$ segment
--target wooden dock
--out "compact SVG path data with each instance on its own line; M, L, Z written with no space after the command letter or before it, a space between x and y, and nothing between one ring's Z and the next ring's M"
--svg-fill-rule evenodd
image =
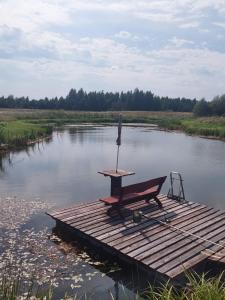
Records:
M50 216L55 219L59 227L70 230L79 239L84 239L97 249L101 249L101 253L108 253L124 261L129 264L134 264L145 271L153 273L159 278L177 280L183 276L185 271L207 265L209 261L211 265L220 263L225 270L225 212L211 208L205 205L191 202L181 204L173 200L169 199L163 194L159 198L163 204L163 210L160 210L153 200L149 205L145 201L141 201L134 204L128 205L123 209L124 221L116 214L110 217L106 213L108 207L98 201L83 204L79 204L69 208L59 210L48 214ZM144 219L139 223L134 223L132 217L133 210L141 210L150 220ZM159 223L160 221L165 222L165 216L170 222L166 224Z

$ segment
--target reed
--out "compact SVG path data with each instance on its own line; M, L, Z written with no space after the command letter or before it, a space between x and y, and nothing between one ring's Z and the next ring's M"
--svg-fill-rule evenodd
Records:
M223 278L223 274L217 277L210 278L205 274L199 275L196 273L191 273L187 275L188 279L188 282L185 288L177 288L168 283L158 288L150 286L143 295L136 294L135 300L147 299L148 300L225 300L225 284ZM53 289L50 285L45 288L40 288L35 285L35 281L31 279L28 284L25 285L20 278L12 280L9 278L3 276L0 281L0 300L50 300L57 299ZM71 295L67 292L63 298L64 300L68 299L73 300L83 299L92 300L92 297L87 295L77 296L77 294ZM129 300L130 298L125 294L119 299L124 300ZM110 298L113 300L116 298L111 294Z
M53 298L53 291L51 287L52 286L48 286L47 288L40 288L36 285L34 280L30 279L28 283L24 284L23 280L20 278L14 279L4 276L3 276L0 281L0 300L37 300L35 299L42 300L52 300Z
M148 300L225 300L225 284L223 278L223 272L220 276L211 278L206 275L208 274L203 274L199 275L196 273L188 273L187 276L188 282L186 288L177 288L173 286L168 283L163 285L159 288L154 288L150 286L145 295Z
M41 125L35 124L19 121L11 121L9 122L1 122L0 125L0 143L2 147L6 147L7 148L24 146L35 140L39 139L51 134L52 130L52 127L48 125Z
M81 112L79 111L45 110L19 110L10 109L6 110L0 110L0 144L23 145L28 141L40 138L51 133L52 129L67 124L93 123L94 124L109 124L118 122L118 114L122 112ZM225 117L218 117L196 118L190 113L162 112L144 112L128 111L122 113L123 117L123 123L130 123L135 124L139 123L148 124L157 124L160 128L168 130L178 130L191 135L197 135L221 139L225 139Z

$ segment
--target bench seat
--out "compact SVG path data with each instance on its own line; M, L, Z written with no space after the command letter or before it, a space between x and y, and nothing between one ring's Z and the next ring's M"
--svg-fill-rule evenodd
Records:
M120 202L121 204L130 200L135 200L139 198L144 199L144 197L149 195L150 194L154 194L155 192L157 196L157 187L153 187L141 192L134 192L123 195L123 196L120 200L120 196L111 196L104 198L98 199L108 205L111 205L116 204Z
M109 215L113 208L114 209L122 216L120 209L122 207L127 204L134 202L136 202L142 200L146 200L146 202L148 202L152 199L154 199L160 208L162 208L162 204L158 198L157 197L165 180L166 180L166 176L163 177L155 178L147 181L123 187L122 187L118 190L116 194L108 197L99 199L101 201L105 203L105 205L111 205L111 209L110 207L107 212Z

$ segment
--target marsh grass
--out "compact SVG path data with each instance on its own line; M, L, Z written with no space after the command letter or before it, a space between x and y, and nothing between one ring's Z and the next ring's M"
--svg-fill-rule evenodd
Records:
M22 146L26 145L30 142L35 140L39 138L42 138L52 133L52 127L47 125L41 125L19 121L11 121L9 122L1 122L0 125L0 144L8 145L12 147Z
M118 112L89 112L54 110L41 110L8 109L4 110L0 110L0 144L8 144L12 146L19 146L24 145L28 142L45 136L50 134L54 127L58 127L67 124L79 124L83 123L104 124L118 123L118 114L122 112L123 119L123 123L144 124L154 124L159 126L160 128L170 130L179 130L191 135L198 135L207 137L211 137L219 139L225 139L225 117L216 117L198 118L194 117L192 113L160 112L138 112L134 111Z

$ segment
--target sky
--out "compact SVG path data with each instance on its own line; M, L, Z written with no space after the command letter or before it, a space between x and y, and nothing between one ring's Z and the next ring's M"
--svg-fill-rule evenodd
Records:
M214 96L225 94L225 0L120 0L0 0L0 95L28 96L37 99L44 97L66 96L71 88L82 88L87 91L99 90L108 91L124 91L136 89L151 90L155 95L174 97L205 98L210 101Z

